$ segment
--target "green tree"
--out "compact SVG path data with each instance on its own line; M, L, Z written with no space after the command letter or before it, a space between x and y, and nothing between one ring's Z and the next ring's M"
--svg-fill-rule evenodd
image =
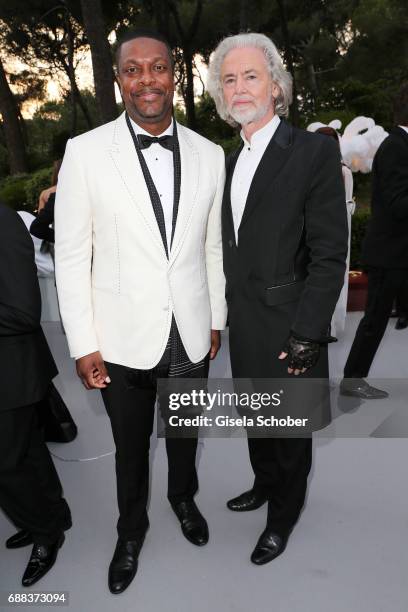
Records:
M27 0L19 6L18 12L7 0L0 0L0 17L3 27L3 37L8 47L9 53L20 59L30 66L35 74L39 63L44 65L50 79L54 78L56 71L63 71L69 80L70 88L69 92L73 109L72 118L71 133L75 134L77 126L77 105L81 110L90 129L93 125L88 109L81 95L76 81L77 53L86 48L86 38L78 16L79 6L77 2L70 2L63 0Z
M3 64L0 59L0 111L2 116L5 141L7 148L9 159L10 174L24 173L28 170L26 155L26 149L21 126L18 106L9 85Z

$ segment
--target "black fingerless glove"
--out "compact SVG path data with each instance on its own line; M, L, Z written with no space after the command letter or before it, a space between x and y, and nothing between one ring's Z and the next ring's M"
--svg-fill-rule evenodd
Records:
M300 339L297 338L291 333L282 350L288 354L288 367L294 369L302 370L304 368L308 369L314 366L318 360L320 352L320 346L318 342Z

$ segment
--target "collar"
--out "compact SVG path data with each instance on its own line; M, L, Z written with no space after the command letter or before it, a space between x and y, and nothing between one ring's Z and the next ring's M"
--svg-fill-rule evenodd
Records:
M272 119L264 126L255 132L252 136L250 143L246 138L242 129L240 135L246 147L250 147L252 149L266 146L272 138L281 121L279 115L274 115Z
M408 135L408 126L404 126L400 125L398 127L405 131Z
M139 126L129 115L130 120L133 128L134 128L135 134L142 134L150 136L152 136L152 134L148 132ZM172 117L169 127L163 132L156 136L160 137L164 135L173 135L174 125L174 120Z

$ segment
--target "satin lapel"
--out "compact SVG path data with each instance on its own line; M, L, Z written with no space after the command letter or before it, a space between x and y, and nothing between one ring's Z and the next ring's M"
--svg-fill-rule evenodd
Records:
M180 197L176 224L172 246L169 259L170 265L173 263L181 248L188 232L188 228L192 217L193 211L198 199L200 167L200 160L198 151L191 141L186 130L179 124L177 124L178 136L180 151L181 174Z
M241 222L240 229L244 226L250 216L255 209L257 205L261 202L265 192L271 185L289 158L292 152L293 134L292 127L282 119L274 135L268 145L254 175L250 188Z
M125 120L124 112L116 121L114 137L112 145L109 149L109 154L116 169L130 197L130 204L136 206L152 236L154 244L158 247L166 260L167 259L162 240L153 209L150 197L138 159L134 145Z
M232 179L236 164L240 153L243 147L243 143L242 141L239 148L231 154L231 158L227 159L226 172L226 181L224 189L222 206L223 210L223 216L226 222L230 225L230 229L232 229L232 234L234 238L234 244L235 242L235 235L232 212L231 199L231 187Z
M408 146L408 133L400 127L399 126L395 128L390 132L401 137L405 144Z

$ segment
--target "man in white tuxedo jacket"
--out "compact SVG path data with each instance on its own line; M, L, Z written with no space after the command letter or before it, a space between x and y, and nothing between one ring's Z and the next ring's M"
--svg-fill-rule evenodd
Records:
M224 183L224 155L221 148L174 121L172 114L174 87L171 50L161 35L145 31L129 32L117 45L118 78L126 111L116 120L69 141L60 173L55 210L56 253L56 277L62 317L72 357L76 359L77 371L87 389L100 388L111 423L116 449L117 490L119 510L118 541L109 570L109 587L112 593L120 593L128 586L136 573L138 557L148 525L147 510L149 455L149 441L152 430L158 378L167 376L206 377L210 360L216 356L226 319L225 282L222 265L220 210ZM195 464L197 438L166 438L169 466L168 497L187 539L197 545L204 545L208 539L208 525L193 501L198 485Z

